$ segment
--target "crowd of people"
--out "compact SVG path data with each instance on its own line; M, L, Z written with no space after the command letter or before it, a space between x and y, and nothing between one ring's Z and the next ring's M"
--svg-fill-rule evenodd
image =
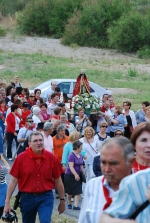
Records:
M146 195L150 181L150 103L147 101L142 102L142 108L135 113L131 109L131 102L126 100L120 105L117 106L112 95L104 94L102 100L99 113L88 116L82 107L78 109L78 113L71 116L66 112L65 103L70 102L64 92L62 99L56 82L52 82L50 88L42 98L40 89L36 89L31 94L28 88L23 87L17 75L11 83L7 87L0 78L0 132L1 142L0 153L4 154L4 150L3 145L6 140L6 159L1 154L1 159L4 163L4 166L0 166L0 199L0 218L4 210L6 212L11 210L10 203L11 196L18 183L18 188L21 193L20 202L20 208L24 223L34 223L38 211L40 222L49 223L51 219L54 198L52 190L55 189L55 198L61 200L58 209L60 215L65 209L65 194L67 201L67 208L72 209L77 211L81 209L78 223L105 223L111 222L111 219L116 218L129 219L134 211L147 200ZM148 214L150 217L150 204L136 218L137 222L148 223ZM12 176L7 191L7 186L5 176L9 171ZM7 160L11 161L15 159L11 171ZM82 195L83 199L82 206L78 206ZM128 220L118 221L119 222L128 222ZM6 189L7 193L5 202Z

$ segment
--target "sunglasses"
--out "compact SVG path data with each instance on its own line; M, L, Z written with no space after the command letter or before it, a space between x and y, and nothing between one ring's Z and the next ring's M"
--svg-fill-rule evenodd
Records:
M29 123L33 123L35 121L28 121Z
M34 96L30 95L32 96L29 97L36 97Z
M106 126L102 126L100 127L107 128L107 126Z
M122 136L124 135L120 133L118 133L114 135L118 136Z

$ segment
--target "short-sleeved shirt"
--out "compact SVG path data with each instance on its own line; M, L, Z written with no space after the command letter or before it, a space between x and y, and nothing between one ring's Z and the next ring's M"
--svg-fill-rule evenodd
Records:
M76 124L78 122L82 119L83 118L81 118L78 116L76 116L75 119L75 121L76 129L81 132L82 135L84 135L84 130L88 125L87 121L85 120L83 120L85 121L80 124Z
M120 130L124 132L124 125L127 124L127 120L125 115L121 114L120 114L115 118L113 118L119 122L118 124L114 124L110 126L110 130L111 132L115 132L116 130Z
M66 143L69 141L68 136L64 136L61 140L61 137L60 139L57 133L56 136L53 137L54 155L55 153L55 155L61 164L62 158L63 150Z
M147 170L141 170L134 174L127 177L122 180L118 190L114 195L112 204L103 212L113 217L118 218L125 219L129 219L130 216L147 200L146 195L148 188L149 183L150 185L150 168L145 169ZM139 223L148 223L150 218L150 205L148 205L143 211L139 213L135 220Z
M82 164L83 166L83 160L81 155L79 153L80 157L79 158L72 152L68 157L68 162L73 162L74 164L74 168L78 175L79 173L80 175ZM69 164L67 168L66 167L66 172L64 173L68 174L72 174L71 169L70 171Z
M45 92L44 98L45 98L47 102L49 99L50 94L55 93L53 92L55 91L50 88L49 90Z
M28 131L26 127L22 127L24 128L20 128L20 129L17 136L17 140L24 138L27 139L30 134L32 133L30 132L37 130L35 128L32 130L28 129ZM22 142L21 144L23 147L24 142Z
M44 133L45 132L42 132L44 139L44 147L47 151L52 152L53 152L53 139L49 134L48 138Z
M137 123L138 124L142 122L143 122L144 116L145 118L145 114L141 109L137 111L135 115Z
M25 152L21 153L16 159L14 163L10 172L10 174L14 177L18 179L18 187L19 191L24 192L33 193L37 192L38 193L45 192L54 189L55 187L54 179L56 179L60 177L60 176L63 172L60 164L55 156L51 153L43 149L42 153L42 157L40 165L37 165L37 160L36 158L31 156L30 153L31 148L27 148Z
M59 106L56 104L50 104L47 109L47 113L51 116L54 115L54 109Z

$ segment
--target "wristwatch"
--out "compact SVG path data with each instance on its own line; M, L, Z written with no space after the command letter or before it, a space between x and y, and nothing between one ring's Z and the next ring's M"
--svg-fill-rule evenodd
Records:
M60 200L64 200L65 202L65 198L60 198Z

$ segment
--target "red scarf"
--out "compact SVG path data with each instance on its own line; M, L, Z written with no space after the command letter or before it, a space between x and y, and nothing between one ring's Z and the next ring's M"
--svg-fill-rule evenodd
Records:
M29 157L36 160L36 163L39 167L42 161L42 159L45 159L45 155L44 150L42 150L42 154L40 155L38 155L33 152L31 147L30 147L26 149L26 152Z
M112 202L112 198L109 197L109 193L108 189L104 186L104 182L105 178L103 176L102 182L103 192L106 200L106 204L104 205L103 210L107 209L110 205Z
M141 170L146 170L144 169L150 168L150 166L144 166L138 163L137 163L136 159L133 166L134 173L135 173Z
M30 127L29 128L26 122L25 124L25 128L27 128L29 130L33 130L36 126L36 124L34 124Z

